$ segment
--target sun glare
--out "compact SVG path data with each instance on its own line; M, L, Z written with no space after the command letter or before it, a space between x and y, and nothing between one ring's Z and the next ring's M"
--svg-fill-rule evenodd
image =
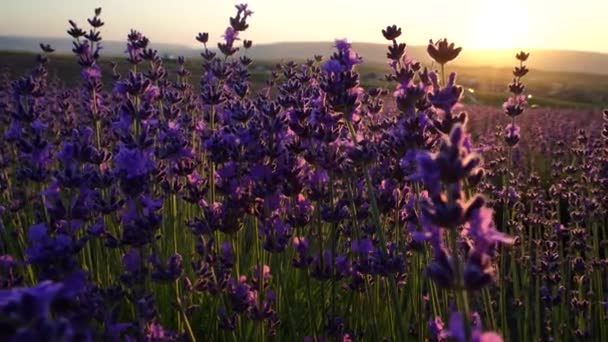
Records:
M526 7L519 1L483 0L477 8L476 14L471 20L471 46L478 48L509 48L522 46L529 30L529 21Z

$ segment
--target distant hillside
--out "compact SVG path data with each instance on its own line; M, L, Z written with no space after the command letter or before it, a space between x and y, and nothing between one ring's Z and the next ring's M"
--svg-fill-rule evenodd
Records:
M51 45L58 53L70 53L73 47L71 37L61 38L35 37L0 36L0 50L7 51L40 52L39 43L43 42ZM186 45L172 44L160 44L152 43L151 47L157 50L163 55L182 55L187 56L194 55L196 52ZM114 56L123 55L126 49L126 42L116 41L102 41L103 50L102 54L108 56Z
M530 105L576 108L608 108L608 75L537 70L533 70L525 79L526 91L533 96L529 101ZM500 106L508 96L507 85L511 80L511 67L463 66L452 66L448 70L458 72L458 83L468 89L464 101ZM66 86L80 86L82 80L79 66L74 56L67 54L54 54L48 67L52 79L59 80ZM35 54L31 52L14 52L0 51L0 75L7 73L12 78L27 75L35 64ZM388 70L388 66L376 63L365 63L358 68L363 87L395 87L386 83L383 76ZM124 76L128 73L130 66L123 56L103 55L99 62L103 72L103 83L110 88L112 83L110 61L118 62L118 72ZM259 89L267 79L277 60L256 59L251 69L252 88ZM195 78L202 74L201 57L192 57L186 59L186 68L192 72L195 88L198 83ZM175 79L177 66L176 61L169 58L164 63L171 79Z
M608 75L608 54L602 53L560 50L530 50L532 55L527 65L533 69L552 71L592 73ZM328 57L333 51L333 42L286 42L280 43L254 45L246 54L256 60L304 60L318 54ZM467 49L465 46L456 64L466 67L475 66L510 67L514 65L514 54L519 51L515 49ZM0 50L37 52L39 42L49 43L61 53L70 53L72 46L69 38L20 37L6 36L0 36ZM386 45L373 43L355 43L352 44L366 62L386 64ZM158 50L164 56L194 56L201 52L186 45L172 44L159 44L152 42L151 47ZM109 41L103 42L105 56L124 55L125 42ZM430 64L430 60L426 52L426 46L408 46L408 52L409 56L425 64Z
M598 74L608 74L608 54L603 53L557 50L529 50L532 54L527 64L530 68L535 69L551 71L593 73ZM316 54L327 56L333 52L332 43L328 42L291 42L287 43L265 44L254 46L247 54L253 58L259 60L282 59L304 59L309 58ZM515 61L514 57L518 50L514 49L468 49L464 47L463 51L455 64L466 67L475 66L512 67ZM386 63L386 45L373 43L356 43L352 45L358 53L368 62L379 63ZM408 56L425 64L430 64L431 61L426 52L426 46L408 46Z

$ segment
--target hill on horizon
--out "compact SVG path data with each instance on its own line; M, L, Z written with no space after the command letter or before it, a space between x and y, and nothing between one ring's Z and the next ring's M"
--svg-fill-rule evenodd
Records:
M62 38L52 37L33 37L3 36L0 35L0 51L21 52L40 52L39 43L50 44L58 53L65 54L71 54L73 47L71 37ZM193 56L197 51L186 45L175 44L157 43L151 42L150 47L157 50L162 54L175 55ZM120 41L109 41L103 40L101 54L105 56L120 56L125 55L126 46L126 42Z
M528 68L549 71L572 72L608 75L608 53L582 51L562 50L529 49L531 56L527 63ZM245 53L255 60L273 61L288 60L305 60L319 54L327 57L333 53L333 42L288 42L259 44L255 45ZM468 49L464 46L461 54L453 65L468 67L514 67L515 60L514 55L520 50L516 49ZM38 52L40 42L51 44L59 53L71 53L72 41L68 38L0 36L0 50L9 51ZM386 44L353 42L353 47L364 58L364 62L379 64L386 64ZM202 51L186 45L159 43L152 41L150 47L159 51L161 56L173 58L177 56L194 57ZM119 41L103 41L103 55L108 56L124 55L127 43ZM426 52L426 46L407 46L407 52L409 57L428 65L432 62Z
M584 51L529 49L531 56L526 63L529 68L548 71L587 73L608 75L608 53L590 52ZM333 42L285 42L281 43L262 44L255 46L246 53L253 59L267 60L278 59L303 59L310 58L315 54L320 54L327 57L333 53ZM453 65L468 67L513 67L516 61L514 56L520 49L468 49L463 46L463 51ZM386 64L387 44L353 42L353 48L364 58L364 62L380 63ZM426 51L426 46L408 46L407 51L409 57L428 65L432 62Z

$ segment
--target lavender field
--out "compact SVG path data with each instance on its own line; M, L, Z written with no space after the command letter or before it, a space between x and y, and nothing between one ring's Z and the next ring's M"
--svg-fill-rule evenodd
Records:
M464 103L465 90L451 67L463 49L446 38L428 42L428 64L409 58L405 31L394 25L376 28L386 41L387 74L382 87L362 87L359 69L364 61L347 39L336 39L332 55L302 56L308 61L278 63L263 82L251 80L255 62L246 52L255 44L246 38L253 11L245 4L236 7L221 38L198 33L200 74L191 73L183 56L170 66L155 49L153 38L132 29L122 58L116 58L113 71L102 68L104 17L100 8L89 19L66 22L79 75L49 75L54 62L54 47L41 42L40 53L23 75L7 70L0 77L0 341L517 341L608 341L608 111L596 106L576 109L530 106L526 79L535 72L527 67L535 55L522 51L513 57L512 81L501 106ZM63 78L78 78L73 87Z

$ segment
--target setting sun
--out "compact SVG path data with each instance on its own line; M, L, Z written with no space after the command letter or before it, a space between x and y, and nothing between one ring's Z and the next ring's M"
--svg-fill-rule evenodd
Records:
M528 14L528 9L519 1L482 1L476 9L476 14L471 19L470 46L477 48L511 48L521 46L526 44L526 34L531 30Z

